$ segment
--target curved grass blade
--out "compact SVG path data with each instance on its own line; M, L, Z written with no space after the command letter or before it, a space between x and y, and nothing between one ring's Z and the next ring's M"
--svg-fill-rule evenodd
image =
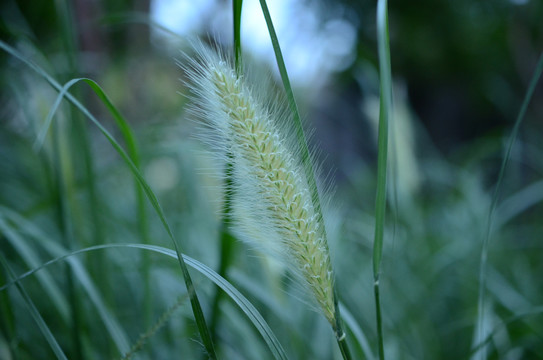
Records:
M77 258L68 259L72 271L96 309L107 330L120 353L125 353L129 347L129 343L126 335L113 315L107 308L95 285L85 269ZM0 207L0 214L7 219L8 219L26 232L30 236L36 239L39 239L39 243L47 252L53 256L58 256L66 252L64 248L56 242L50 239L30 222L11 210L6 208ZM24 243L22 238L17 236L13 236L15 229L10 229L0 228L3 230L13 230L11 231L5 231L6 237L12 244L13 248L23 246L18 242ZM0 291L4 289L6 285L0 287Z
M210 268L202 263L186 255L182 255L185 262L217 285L232 299L247 316L260 333L276 359L284 360L288 358L278 340L258 311L236 288L225 279ZM1 291L44 268L48 266L78 254L102 249L119 248L136 248L155 252L163 254L173 258L177 258L177 252L173 250L158 246L143 244L108 244L90 247L70 252L44 263L40 266L24 273L0 287Z
M12 246L30 268L39 266L40 262L36 252L29 246L25 242L5 221L1 215L0 218L0 233L4 235L10 242ZM60 317L66 324L69 320L69 306L67 301L56 284L51 276L48 272L44 272L37 275L40 283L48 297L49 297L60 315Z
M23 298L24 302L35 321L58 359L67 360L67 358L53 335L29 296L24 288L20 282L17 279L15 283L19 292ZM12 270L2 254L0 252L0 261L6 270L8 277L13 279L15 277Z
M46 135L51 125L53 119L60 105L62 100L66 95L71 87L77 83L82 81L89 85L108 110L114 119L121 133L127 148L127 152L136 167L140 170L140 158L134 134L128 123L112 103L97 83L91 79L85 78L76 78L67 82L60 91L53 105L50 110L44 123L38 134L34 147L36 151L41 149ZM136 203L139 231L142 239L144 243L149 243L148 224L145 208L144 195L140 186L136 179ZM143 283L145 297L144 302L144 316L146 325L150 325L152 309L152 303L150 291L150 280L149 275L150 271L150 261L146 253L142 260L142 270L145 275Z
M362 330L356 321L353 315L347 309L344 304L340 303L340 308L342 313L343 319L354 335L358 343L364 354L365 358L369 360L373 360L374 356L371 350L369 343Z
M209 331L191 278L182 256L180 247L177 243L160 205L158 200L134 163L124 150L114 138L88 110L84 105L83 105L69 93L67 91L69 87L78 81L88 80L92 84L91 88L98 94L101 99L107 99L109 98L96 83L89 79L75 79L65 84L64 97L81 111L90 120L95 124L122 158L142 187L145 194L151 203L170 239L173 243L175 249L178 255L178 261L182 271L184 280L190 299L192 309L201 338L205 348L210 358L216 359L216 355ZM26 58L16 50L4 42L0 40L0 47L14 57L20 60L26 65L35 71L45 79L52 87L56 89L59 93L63 91L63 87L48 74L43 69ZM107 105L112 103L107 100Z
M511 134L509 138L505 154L500 169L497 182L492 197L487 219L486 233L483 242L481 253L479 275L478 309L475 339L477 345L487 338L487 332L485 327L486 317L485 311L486 303L485 296L488 250L492 229L492 224L495 211L497 206L499 193L507 165L510 158L511 152L519 131L522 122L524 118L529 104L543 71L543 52L538 61L515 123ZM487 359L486 346L482 346L474 355L480 359Z

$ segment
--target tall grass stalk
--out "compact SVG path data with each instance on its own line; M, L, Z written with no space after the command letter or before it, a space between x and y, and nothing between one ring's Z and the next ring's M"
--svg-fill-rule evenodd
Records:
M305 174L311 193L311 200L317 216L320 222L324 222L322 212L319 192L315 178L315 174L309 152L307 141L300 116L283 57L275 29L265 0L260 0L261 7L268 30L279 70L292 116L298 142L301 153L301 158ZM336 337L343 356L346 360L351 357L346 340L345 334L343 330L337 296L335 296L335 304L336 322L333 326L336 332ZM323 229L325 238L326 236L325 228Z
M382 252L385 222L387 173L389 117L391 113L392 99L389 38L388 31L388 21L387 0L379 0L377 6L377 24L379 65L380 73L380 108L378 142L378 158L377 181L376 203L375 218L375 229L373 255L374 297L375 297L377 330L379 354L381 360L385 359L383 335L379 280L380 280L380 268L382 257Z
M532 97L543 71L543 53L541 53L523 101L512 131L510 135L504 156L501 165L496 185L494 189L488 213L486 224L486 230L481 252L480 262L479 277L478 306L475 340L474 346L478 349L474 355L475 358L483 360L487 358L487 346L482 344L486 343L488 332L486 328L486 288L487 268L489 245L492 233L492 228L494 215L498 202L499 194L506 169L511 155L512 149L516 140L521 125Z
M224 196L224 203L220 233L220 244L219 252L220 256L218 272L221 276L226 278L227 271L234 259L235 238L230 231L232 208L231 210L232 196L232 191L225 191ZM234 63L236 71L240 74L242 66L241 43L241 26L242 0L233 0L232 4L233 22L233 41ZM212 335L212 339L216 342L217 328L220 315L219 307L223 294L220 289L217 289L212 302L212 310L210 324L210 330ZM230 155L228 155L228 161L224 171L225 185L225 189L232 189L232 171L233 169Z
M62 120L53 124L52 140L53 144L54 188L53 192L56 196L55 202L57 219L61 233L62 239L66 248L71 249L76 249L72 217L72 206L75 195L71 150L69 147L67 124ZM77 359L82 359L82 337L81 330L85 327L82 325L81 308L81 302L77 284L74 279L71 267L65 267L65 275L68 288L68 295L71 313L71 333L73 341L73 357Z
M91 237L93 245L103 243L104 235L102 231L102 221L99 213L98 194L96 190L96 181L89 137L84 119L72 106L66 108L71 124L65 124L73 129L74 136L70 136L70 151L74 159L64 165L74 167L73 178L75 170L74 164L82 163L84 177L86 181L86 198L88 202L91 224ZM64 0L55 0L55 9L59 20L59 25L62 43L64 48L64 54L68 64L66 77L70 78L74 77L79 73L78 62L77 28L74 21L72 2ZM96 279L100 279L101 291L109 303L112 299L112 293L108 275L108 261L104 258L96 258L91 262ZM78 314L74 314L73 318L75 330L74 337L76 348L76 358L82 358L79 329L86 327L76 323L83 318ZM71 192L63 206L68 206L64 210L76 215L79 207L75 199L75 190L70 186L67 190ZM76 284L69 285L75 288L73 294L75 307L83 300L78 298ZM73 215L69 217L64 215L66 221L75 222L79 220ZM67 271L70 278L72 271L68 266ZM80 93L76 91L73 95L80 97ZM74 179L65 179L69 182L74 182ZM60 202L65 201L63 193Z
M74 158L79 153L75 147L76 142L69 135L68 127L72 127L81 146L85 174L88 181L88 188L89 202L91 206L91 215L97 226L101 228L95 206L96 198L95 184L90 155L87 150L90 148L88 139L82 119L75 113L71 107L67 107L67 115L72 120L70 124L58 122L53 131L53 147L55 155L57 168L56 174L58 217L60 222L64 240L67 246L72 249L76 247L75 240L74 226L73 222L76 220L77 208L74 189L75 175ZM68 76L73 76L77 71L75 29L73 25L69 1L56 0L55 7L59 22L61 37L68 66ZM74 281L71 267L66 267L66 272L70 302L72 313L72 319L74 350L73 355L75 359L82 359L82 336L81 331L84 327L82 315L80 308L81 300L79 298L78 286ZM107 278L106 274L101 274L103 267L97 267L99 277ZM105 286L104 291L109 292L109 286ZM58 128L62 125L62 129Z

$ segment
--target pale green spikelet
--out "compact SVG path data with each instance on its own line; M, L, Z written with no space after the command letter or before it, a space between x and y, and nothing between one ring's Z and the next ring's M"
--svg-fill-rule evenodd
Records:
M199 46L197 60L190 60L190 66L184 66L190 79L193 92L197 95L195 113L208 124L212 132L204 139L215 147L219 154L229 154L233 165L233 209L235 223L253 239L260 238L263 246L280 255L290 268L295 269L313 296L323 313L335 330L337 323L333 284L333 276L324 225L314 208L306 179L297 154L282 131L279 111L259 100L253 89L246 83L245 78L238 76L228 62L209 49Z

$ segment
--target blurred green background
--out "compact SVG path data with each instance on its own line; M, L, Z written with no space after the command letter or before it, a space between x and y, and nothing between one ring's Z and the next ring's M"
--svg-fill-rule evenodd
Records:
M400 1L389 1L392 73L394 81L394 110L391 126L389 202L381 283L384 321L385 350L389 359L469 359L473 352L481 251L493 192L507 141L543 47L543 2L538 0L428 0ZM185 253L218 271L221 257L221 194L218 177L224 167L205 156L206 147L196 140L197 127L185 110L187 101L183 72L175 63L193 38L217 43L228 53L232 52L231 3L227 1L97 1L3 1L0 5L0 38L47 71L61 85L74 78L87 77L96 81L127 120L135 134L141 170L156 194ZM100 132L78 110L64 102L56 114L41 148L35 144L58 93L40 76L3 50L0 54L0 251L15 274L20 274L68 251L100 244L144 243L172 247L158 218L139 192L131 173ZM330 242L341 300L363 334L347 333L357 359L362 358L364 337L373 355L377 354L371 267L376 179L378 99L379 89L374 1L281 1L269 3L297 98L326 179L336 191L326 216L330 226ZM134 359L204 358L179 270L175 260L140 250L121 248L93 251L54 264L20 282L69 359L120 358L132 348ZM537 86L510 158L501 189L490 240L486 285L489 359L543 359L543 203L543 85ZM309 308L284 270L236 238L225 277L258 308L292 359L340 359L327 323ZM266 359L272 357L262 339L235 304L224 296L215 310L216 289L206 277L192 271L207 319L216 317L216 345L222 359ZM55 357L14 285L0 292L0 359L45 359ZM257 1L244 1L241 48L252 72L270 74L273 91L282 92L269 40ZM70 90L124 146L129 146L100 99L81 82ZM0 286L10 281L9 272L2 266Z

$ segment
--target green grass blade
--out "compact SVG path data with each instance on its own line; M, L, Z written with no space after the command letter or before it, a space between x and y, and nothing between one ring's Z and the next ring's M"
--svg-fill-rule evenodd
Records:
M379 0L377 7L377 26L379 65L380 73L380 108L378 142L378 160L376 201L375 220L375 232L373 254L374 294L375 298L377 330L379 354L380 359L385 359L384 349L379 286L380 267L382 259L382 253L385 221L387 174L389 118L391 113L392 99L392 93L388 23L387 0Z
M220 247L219 251L220 257L218 272L222 277L226 277L227 270L234 259L234 250L236 239L231 233L229 228L231 220L232 206L232 191L233 187L232 180L232 174L233 166L231 160L231 154L227 154L228 161L225 168L225 181L224 208L222 216L222 221L220 233ZM233 0L233 37L234 49L235 69L238 75L241 76L242 66L241 43L241 22L242 0ZM219 308L222 297L222 292L218 289L213 299L210 326L210 330L214 341L217 335L217 330L220 314Z
M320 198L310 153L299 112L290 82L275 29L265 0L260 0L261 7L266 23L272 44L277 63L287 98L295 129L299 147L301 152L304 171L308 184L313 206L319 222L324 224ZM338 298L336 293L335 300L336 323L335 325L336 337L344 359L351 359L342 328L340 311L338 303ZM323 229L323 234L327 239L326 229Z
M75 178L74 169L75 159L74 149L71 145L70 136L67 121L56 122L52 135L53 173L53 186L51 190L54 195L54 206L56 218L61 234L61 240L67 248L78 248L75 233L75 223L78 211L75 205ZM70 320L72 343L72 355L74 359L82 359L82 331L85 327L83 323L82 310L81 306L82 302L77 285L73 280L73 274L69 268L66 268L64 274L67 284L67 292L68 302L70 306Z
M290 82L279 43L267 5L265 0L260 0L261 7L264 15L276 58L277 64L285 90L290 110L292 114L298 142L301 151L305 174L308 182L312 197L313 205L316 210L317 215L322 221L322 213L319 195L313 167L305 134L304 133L303 126Z
M225 198L225 204L226 204L223 216L223 221L220 233L220 256L218 272L222 277L226 277L227 271L234 259L234 250L236 243L236 238L230 233L229 226L229 219L231 211L230 202L229 198L231 197L230 192L227 192ZM218 289L213 298L210 325L210 330L215 341L216 338L218 325L220 314L220 304L222 297L222 292ZM229 175L227 178L227 182L231 179Z
M217 285L232 299L247 316L260 333L276 359L288 359L281 345L273 332L269 327L256 308L231 284L225 279L210 268L198 261L186 255L182 255L185 262ZM78 254L102 249L119 248L134 248L147 250L166 255L173 258L177 258L177 252L173 250L158 246L142 244L108 244L85 248L68 253L46 262L40 266L24 273L1 287L1 291L44 268L48 266Z
M29 296L24 288L21 283L17 280L15 280L15 284L19 292L23 298L25 304L29 312L36 322L40 330L46 339L57 358L63 360L67 360L67 358L53 335ZM3 255L0 252L0 261L6 270L8 278L15 278L12 270Z
M100 295L98 290L92 281L89 275L80 262L75 259L70 259L69 263L75 276L87 294L89 298L96 308L105 326L112 338L114 343L121 354L129 350L129 342L127 336L106 306Z
M127 148L127 152L134 164L139 170L141 166L140 157L134 133L128 123L117 109L112 103L100 86L93 80L85 78L79 79L88 84L106 107L114 119L121 133ZM135 178L136 205L139 231L143 243L149 243L149 235L148 222L145 207L145 196L142 188ZM142 271L144 275L143 288L144 286L144 318L147 328L150 324L152 315L152 299L150 287L150 260L147 253L142 257ZM62 96L59 94L59 98Z
M49 129L55 114L59 107L64 97L67 97L70 88L77 83L82 81L88 84L106 107L114 119L120 130L127 147L127 152L135 165L139 167L139 158L134 134L128 123L112 103L105 93L97 83L91 79L85 78L76 78L67 82L59 91L59 93L48 114L43 126L40 130L34 146L36 149L40 149L43 144L46 135Z
M178 254L178 261L182 271L185 283L191 302L191 306L200 335L205 348L210 358L215 359L216 355L200 304L189 272L183 259L179 245L177 243L157 198L134 163L129 156L114 138L101 124L82 104L69 93L65 91L65 98L75 106L90 120L95 124L122 158L138 181L142 187L145 194L151 203L169 237L173 243L175 249ZM17 51L2 41L0 41L0 47L14 57L20 60L48 81L50 85L61 93L63 87L42 69L38 66L27 59ZM108 98L101 88L95 83L91 88L98 93L100 98Z
M242 68L241 49L241 22L242 6L243 0L233 0L233 29L234 51L234 57L236 70L238 71Z
M356 321L353 315L347 309L341 302L340 304L341 312L344 320L347 325L350 329L354 335L363 353L364 353L365 359L371 360L375 359L368 341L362 330Z
M77 258L71 258L69 261L73 274L87 294L93 304L112 339L121 354L126 352L129 347L128 338L116 319L108 309L93 282L85 269ZM59 256L66 253L66 249L54 241L48 238L46 234L41 231L35 225L24 218L17 213L6 208L0 207L0 215L8 219L20 229L24 229L25 233L37 240L39 245L45 249L52 256ZM13 247L18 247L22 246L20 243L24 244L24 240L19 236L15 236L15 229L6 230L4 227L0 228L7 236ZM0 288L0 292L9 285L6 284Z
M1 215L0 217L0 231L28 266L32 268L39 266L40 261L36 252L32 247L28 246L18 233L8 225ZM60 318L67 324L69 320L69 306L61 291L51 276L48 272L40 272L37 276L45 292L52 302L60 315Z
M543 52L538 61L529 85L507 145L506 151L502 161L498 178L492 197L487 219L486 233L483 242L481 253L479 275L478 309L475 342L477 344L483 341L487 338L487 333L485 323L486 319L485 310L486 303L485 296L488 251L492 229L492 224L495 211L497 206L499 193L505 172L507 166L510 158L512 149L517 137L521 125L532 97L543 71ZM487 359L486 346L480 346L475 354L478 359Z
M89 85L108 110L114 119L119 129L127 147L127 152L136 167L140 170L140 158L134 133L128 123L112 103L98 84L93 80L86 78L76 78L67 82L60 91L53 105L50 110L44 123L38 134L34 147L35 150L39 150L43 144L46 135L51 125L54 116L60 105L62 100L66 95L71 87L77 83L82 81ZM138 220L139 232L144 243L149 243L148 224L145 208L145 201L143 192L137 180L135 180L136 204ZM145 296L144 305L144 317L146 325L150 325L152 309L152 298L150 292L150 261L147 253L143 255L142 264L142 271L145 275L144 284L144 292Z
M75 109L69 108L67 113L70 120L70 134L65 130L56 132L57 138L53 142L54 151L57 155L57 165L59 169L56 182L59 190L59 218L65 241L75 245L74 238L74 226L78 215L70 215L78 212L74 202L75 194L75 164L81 162L83 166L87 183L86 189L91 221L95 224L93 235L94 242L99 241L104 237L100 232L101 228L97 202L95 181L92 158L90 151L90 144L86 127L85 121ZM69 79L78 73L78 46L77 42L79 29L75 26L74 5L71 1L63 0L55 0L54 4L58 28L60 35L63 51L63 57L66 61L66 75ZM69 296L71 308L73 335L73 346L75 350L72 354L73 359L83 359L82 340L83 335L81 329L85 328L82 315L83 311L81 307L82 301L77 286L72 283L73 274L70 269L66 269L66 275L69 286ZM109 291L110 287L105 283L104 289ZM64 141L67 146L63 147ZM97 276L102 277L103 273Z
M373 265L374 279L378 281L380 267L382 256L386 203L387 166L388 156L388 125L391 106L391 98L392 90L390 64L390 58L388 34L388 17L386 8L387 4L387 0L379 0L378 5L377 20L380 78L380 112L379 119L378 152L377 187L376 202L376 216L375 237L373 257Z

